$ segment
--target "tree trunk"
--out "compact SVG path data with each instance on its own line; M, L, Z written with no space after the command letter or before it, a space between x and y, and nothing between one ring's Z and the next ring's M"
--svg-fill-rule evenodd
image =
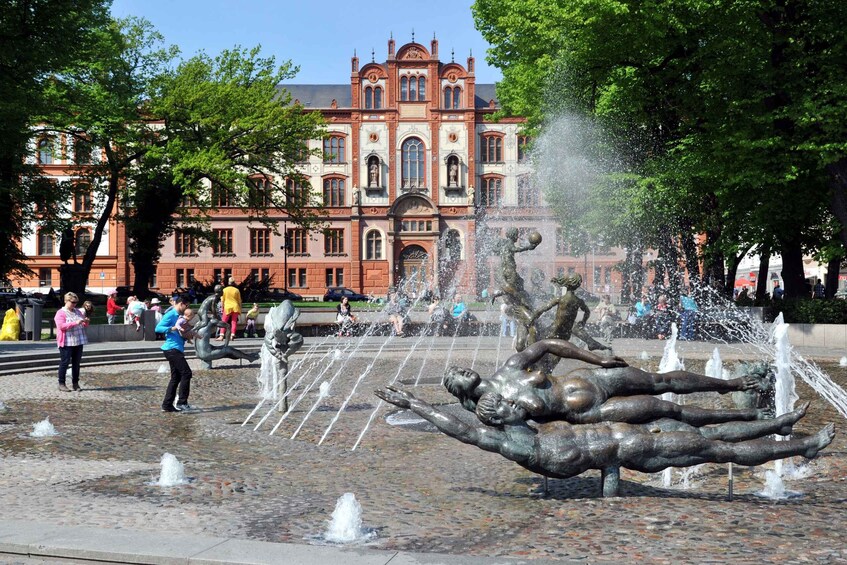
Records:
M766 295L769 291L769 286L770 282L769 277L769 264L771 251L769 246L764 246L761 250L759 271L758 272L756 293L755 297L757 302L764 300Z
M741 261L750 249L750 247L747 247L731 257L727 262L727 269L725 278L724 293L726 296L731 298L734 290L738 267Z
M841 268L842 258L838 257L833 259L828 262L828 268L825 283L825 294L826 298L833 298L838 289L840 268Z
M690 284L696 285L702 282L700 269L699 258L697 252L696 243L694 237L693 230L690 225L686 222L681 233L681 244L684 256Z
M65 263L59 267L60 275L60 295L69 292L73 292L78 295L80 301L84 301L85 288L87 286L90 269L86 269L82 264L74 263Z
M781 243L781 254L783 261L782 277L784 282L784 296L790 298L809 297L810 295L807 289L803 264L803 257L801 245L798 241L792 241Z
M831 210L833 214L840 223L839 237L844 248L847 249L847 157L827 166L826 168L829 175L829 186L831 193Z

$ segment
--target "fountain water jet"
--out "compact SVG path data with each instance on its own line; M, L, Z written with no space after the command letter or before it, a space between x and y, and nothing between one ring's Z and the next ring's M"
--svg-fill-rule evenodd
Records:
M52 423L49 420L49 416L46 419L35 424L33 430L30 434L31 437L47 437L59 435Z
M344 494L338 499L327 529L324 535L324 539L329 542L343 544L364 542L374 538L376 533L362 527L362 508L353 493L349 492Z
M159 479L154 484L163 487L170 487L185 484L189 482L185 475L184 465L171 453L165 453L162 457L160 462L161 468Z

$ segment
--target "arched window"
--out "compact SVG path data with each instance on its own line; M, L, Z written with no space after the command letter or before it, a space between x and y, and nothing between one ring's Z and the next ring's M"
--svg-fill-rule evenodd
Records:
M323 139L323 161L326 163L342 163L346 162L345 157L345 138L342 136L331 136Z
M414 138L410 138L402 143L402 189L408 189L425 188L425 179L424 156L425 152L423 143L420 139Z
M53 164L54 151L52 139L48 138L41 138L38 142L37 146L38 152L37 156L39 164L46 165Z
M49 256L55 254L55 239L53 234L43 231L39 231L37 239L38 249L38 254L41 256Z
M75 164L80 165L90 164L92 161L93 146L88 140L77 138L74 142L74 160Z
M370 230L366 236L366 253L365 260L379 260L383 258L382 253L382 236L380 232L376 230Z
M365 109L378 109L382 108L382 87L374 87L368 86L365 88L364 95Z
M422 76L418 78L418 93L417 98L420 102L426 100L426 78Z
M481 141L481 161L491 163L502 162L502 136L498 135L483 135Z
M502 177L486 177L482 179L483 183L482 190L480 196L480 205L486 207L498 207L501 205L502 195Z
M413 101L417 100L418 86L418 81L417 77L409 77L409 101Z
M517 177L517 194L518 206L523 207L534 207L539 205L539 197L538 192L531 183L531 179L529 174L525 174Z
M345 205L345 181L343 178L331 177L329 178L325 178L323 182L323 205L329 207L339 207Z
M76 249L76 255L81 256L85 254L89 247L91 242L91 232L86 228L81 228L76 231L75 239Z
M83 184L76 187L73 199L73 211L79 213L88 213L92 211L90 186Z
M401 101L408 101L408 77L404 76L400 80L400 90L401 88L400 97Z
M288 206L295 207L304 207L310 205L310 195L309 184L306 182L298 181L290 178L286 180L286 201Z
M444 91L444 109L457 109L461 107L461 93L462 91L460 87L451 87L447 86Z

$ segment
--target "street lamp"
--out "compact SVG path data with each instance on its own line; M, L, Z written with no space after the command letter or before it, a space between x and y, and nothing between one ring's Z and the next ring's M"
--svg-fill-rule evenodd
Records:
M283 275L284 291L287 292L288 290L287 285L288 281L288 277L287 260L288 250L290 246L289 238L289 234L287 228L287 222L284 222L284 230L283 234L284 238L284 242L280 249L283 251L284 263L284 271Z

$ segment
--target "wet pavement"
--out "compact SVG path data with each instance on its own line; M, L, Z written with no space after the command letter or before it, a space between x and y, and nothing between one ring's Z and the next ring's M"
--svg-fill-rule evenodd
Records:
M377 534L366 547L427 553L586 561L805 563L847 562L842 530L847 518L847 441L843 417L803 383L798 383L799 396L814 401L807 415L795 428L799 434L811 433L827 422L836 422L837 438L806 470L807 477L786 481L787 488L802 495L778 502L755 495L764 487L764 468L734 467L734 500L727 501L727 465L704 465L690 480L690 487L663 488L660 476L624 471L620 498L599 498L599 473L549 482L546 495L542 478L499 456L458 442L380 402L371 391L395 380L431 403L454 404L454 399L438 384L446 364L461 364L489 373L498 357L495 347L432 350L413 340L392 340L405 345L378 353L316 355L291 377L292 384L304 375L292 400L329 366L319 381L332 380L329 397L316 406L317 382L271 437L268 433L280 418L276 412L257 430L241 424L256 405L258 366L231 365L204 372L195 360L190 402L201 410L193 414L162 414L160 405L168 375L159 371L165 361L127 366L85 368L80 393L60 393L53 373L0 376L0 399L7 408L0 412L0 505L6 518L137 531L169 532L299 544L320 544L338 497L352 491L363 508L363 525ZM155 487L161 456L169 451L184 464L190 483L179 487ZM633 342L619 350L633 365L656 368L656 345ZM30 437L34 424L48 417L60 435L43 438ZM829 362L825 368L836 382L847 387L847 370ZM713 406L727 399L707 394L695 396L695 402ZM652 361L639 361L638 351L651 347ZM687 368L702 372L703 361L689 358ZM351 449L374 416L356 451ZM712 351L704 343L703 358Z

